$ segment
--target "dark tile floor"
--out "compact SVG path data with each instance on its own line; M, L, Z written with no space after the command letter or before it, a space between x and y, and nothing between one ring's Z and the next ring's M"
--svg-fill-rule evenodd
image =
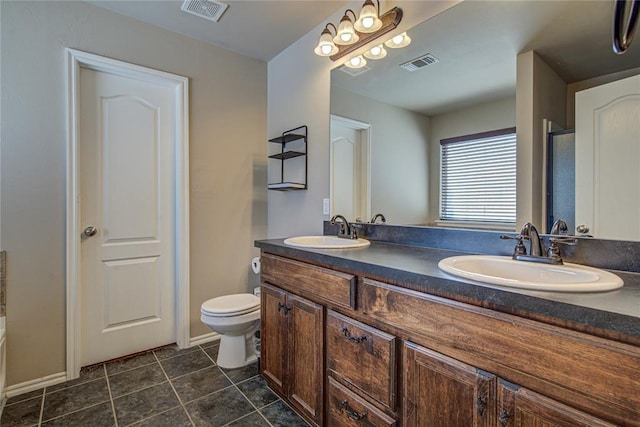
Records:
M228 370L216 366L218 342L181 350L169 346L132 357L104 363L82 369L79 379L12 397L6 403L0 421L1 427L30 426L116 427L133 426L173 427L192 426L265 426L308 426L305 422L269 389L258 373L257 363L243 368Z

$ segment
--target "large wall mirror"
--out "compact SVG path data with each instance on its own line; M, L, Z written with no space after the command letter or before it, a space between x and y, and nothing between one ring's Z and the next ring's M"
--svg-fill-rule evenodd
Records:
M351 120L366 128L362 133L355 131L354 142L365 140L365 157L357 151L350 157L366 164L367 174L358 173L353 178L351 194L357 194L358 206L349 220L366 219L379 211L386 216L388 224L440 226L440 140L512 127L521 124L520 110L525 96L536 97L535 93L524 94L516 77L521 74L518 56L532 52L563 82L561 101L562 117L546 124L548 131L559 135L575 128L575 92L640 74L640 40L623 55L616 55L612 49L612 29L613 1L465 1L407 31L413 42L403 49L388 49L387 57L377 61L369 60L365 68L353 70L338 66L331 74L331 113L333 118ZM563 215L573 215L574 194L565 187L574 185L570 179L574 175L572 159L559 159L555 168L561 171L553 178L548 178L546 160L536 159L530 171L517 170L519 180L523 174L532 175L532 186L539 188L539 200L531 218L548 218L545 206L555 200ZM399 65L426 55L432 56L413 71L408 71ZM628 153L640 153L640 131L636 128L626 138L635 145ZM546 155L546 141L534 141ZM556 194L545 194L554 179ZM332 126L332 142L344 143L343 137L335 137ZM536 119L529 127L543 127L543 121ZM557 152L574 152L558 143ZM640 179L637 173L629 172L629 180ZM585 233L605 238L621 238L616 236ZM566 218L574 229L574 218ZM360 179L369 180L365 185L358 184ZM341 182L335 181L331 188L339 187ZM480 223L470 228L482 228ZM366 189L364 195L358 188Z

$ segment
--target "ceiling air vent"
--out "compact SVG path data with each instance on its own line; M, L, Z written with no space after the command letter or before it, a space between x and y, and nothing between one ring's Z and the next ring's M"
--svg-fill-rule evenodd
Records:
M228 6L229 5L218 1L208 0L185 0L181 8L182 11L201 17L217 23Z
M364 67L358 68L356 69L348 67L343 65L338 69L354 77L362 74L370 70L371 70L371 68L365 65Z
M436 57L431 54L427 54L402 64L400 66L406 70L412 72L438 62L441 62Z

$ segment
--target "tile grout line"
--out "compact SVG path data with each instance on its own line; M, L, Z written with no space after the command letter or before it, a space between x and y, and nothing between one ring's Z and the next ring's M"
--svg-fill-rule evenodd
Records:
M231 382L232 386L236 388L236 389L249 403L254 409L267 423L271 427L273 427L269 421L260 411L246 395L238 388L236 384L223 369L218 366L210 355L200 346L199 346L205 354L220 370L227 379ZM249 415L249 414L244 415L244 416L230 422L233 422L243 418ZM250 377L240 382L246 381L255 377ZM262 407L268 406L267 404ZM258 375L259 377L259 372Z
M226 378L230 381L232 385L249 403L254 409L267 423L271 427L273 427L269 420L263 415L259 409L242 391L237 385L221 367L220 369L221 371ZM255 377L255 376L240 381L241 383L249 380ZM235 422L239 419L244 418L244 416L234 420ZM263 405L262 408L263 408L269 405Z
M273 427L269 420L264 416L260 410L260 409L270 405L272 403L274 403L281 398L278 397L274 402L271 402L259 408L250 400L242 390L238 387L236 383L232 381L232 383L245 399L252 405L255 410L267 423L270 427ZM239 383L243 383L248 381L256 377L260 376L259 372L258 375L246 379L242 381Z
M153 354L163 373L173 391L177 398L179 403L183 410L186 414L188 419L192 426L196 426L192 419L191 416L179 395L176 390L171 380L168 376L166 372L154 350Z
M115 408L115 404L111 390L110 385L110 383L107 371L106 364L103 364L103 368L107 385L108 392L112 410L113 418L114 416L115 427L119 426L117 415Z
M43 415L44 409L45 400L46 392L45 394L46 388L45 386L42 391L41 405L38 423L37 425L41 427Z

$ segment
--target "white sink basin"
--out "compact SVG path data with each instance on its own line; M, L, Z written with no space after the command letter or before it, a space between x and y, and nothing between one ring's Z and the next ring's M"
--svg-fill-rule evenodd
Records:
M582 292L605 291L616 289L623 286L623 280L616 275L606 271L576 264L554 265L514 260L510 257L502 256L471 255L467 256L457 256L444 259L438 263L438 267L442 270L453 275L485 283L534 290L568 292Z
M335 236L299 236L286 239L283 243L290 246L305 248L333 249L348 248L357 248L369 246L371 244L368 240L359 238L354 240L343 238L339 238Z

